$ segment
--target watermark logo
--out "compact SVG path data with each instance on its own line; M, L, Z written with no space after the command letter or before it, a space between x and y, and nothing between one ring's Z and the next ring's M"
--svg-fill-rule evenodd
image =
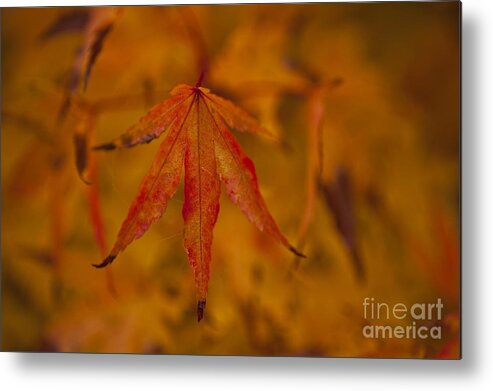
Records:
M390 304L383 302L378 302L372 297L365 297L362 303L363 309L363 316L367 324L362 328L362 333L365 338L372 339L385 339L389 338L404 339L441 339L442 329L438 322L442 319L443 305L441 298L438 298L435 303L417 303L410 305L406 305L402 303ZM407 323L407 325L395 325L395 321L402 321Z

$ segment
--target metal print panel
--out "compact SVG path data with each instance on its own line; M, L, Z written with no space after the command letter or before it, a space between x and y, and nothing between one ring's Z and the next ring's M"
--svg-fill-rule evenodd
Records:
M45 8L1 9L2 102L2 350L8 351L225 355L418 358L458 359L460 352L460 2L424 2Z

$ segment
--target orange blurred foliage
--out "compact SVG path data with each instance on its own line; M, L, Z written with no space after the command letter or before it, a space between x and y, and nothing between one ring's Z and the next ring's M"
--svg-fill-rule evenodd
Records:
M459 159L460 136L459 31L460 6L457 2L405 3L126 7L106 10L113 22L92 65L88 87L70 90L70 104L65 121L57 120L74 64L81 61L76 52L96 30L70 30L50 40L39 39L64 13L81 9L36 8L2 9L2 349L20 351L122 352L143 353L457 358L460 354ZM214 235L207 315L197 324L193 274L188 267L182 239L183 186L169 203L166 215L111 265L112 279L92 266L115 236L160 143L106 153L91 151L90 147L118 136L157 103L163 101L173 87L183 83L194 85L201 69L206 71L203 86L246 109L276 136L277 142L237 134L237 139L256 166L261 192L275 220L291 242L301 242L307 257L297 264L284 248L260 233L224 195ZM367 339L361 329L372 321L363 317L363 301L366 296L391 304L434 303L439 296L444 301L444 316L434 323L443 328L442 339ZM404 326L408 319L389 323Z

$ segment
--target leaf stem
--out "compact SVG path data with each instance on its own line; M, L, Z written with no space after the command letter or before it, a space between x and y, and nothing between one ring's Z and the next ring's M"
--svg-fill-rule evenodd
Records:
M205 76L205 72L206 71L202 70L199 76L199 78L195 86L196 88L201 87L203 81Z

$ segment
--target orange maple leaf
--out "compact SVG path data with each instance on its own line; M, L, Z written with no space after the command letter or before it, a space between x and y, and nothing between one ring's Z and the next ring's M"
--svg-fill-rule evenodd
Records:
M130 147L151 141L167 130L167 134L160 147L149 171L145 177L122 225L112 250L102 263L94 266L103 267L111 263L129 244L143 235L151 225L161 217L179 184L183 164L185 168L184 204L182 212L184 220L184 244L190 265L194 273L198 305L197 310L198 322L202 319L205 306L209 280L213 231L219 211L220 181L224 183L229 197L258 229L272 237L298 256L304 256L293 247L282 233L270 213L260 192L253 162L243 151L228 129L256 133L269 134L254 118L231 102L213 94L208 89L198 86L179 85L172 90L170 98L152 108L139 122L113 141L94 147L100 150L110 150L121 147Z

